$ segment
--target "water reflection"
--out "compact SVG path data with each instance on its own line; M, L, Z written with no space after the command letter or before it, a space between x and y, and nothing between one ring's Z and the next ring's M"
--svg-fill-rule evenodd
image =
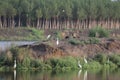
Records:
M16 70L14 70L14 80L16 80Z
M85 71L84 75L84 79L82 80L87 80L87 71Z
M93 70L89 71L91 70L85 70L87 71L83 70L78 71L64 72L59 72L47 71L41 72L43 71L38 72L32 71L14 71L16 70L9 72L0 72L0 80L119 80L120 70L110 71L106 70L102 70L98 71Z

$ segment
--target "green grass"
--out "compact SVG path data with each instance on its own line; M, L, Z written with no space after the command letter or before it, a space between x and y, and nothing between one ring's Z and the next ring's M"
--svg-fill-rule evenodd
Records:
M22 70L51 70L64 71L77 70L79 69L78 62L79 60L81 65L82 65L82 69L92 69L109 68L113 68L111 69L119 68L120 66L120 55L108 55L110 56L103 54L98 54L92 58L87 58L88 62L89 63L85 63L83 57L77 57L67 56L56 58L58 57L52 57L48 59L44 60L43 60L40 58L35 58L33 55L32 57L33 53L33 52L27 48L11 48L11 49L5 52L0 54L0 70L5 70L5 69L7 70L12 69L12 68L14 64L14 60L16 57L17 61L17 69ZM108 61L108 57L109 59L109 64Z
M6 40L15 40L13 41L17 40L16 41L22 40L31 41L35 40L39 40L39 41L44 39L44 30L40 30L35 28L26 28L22 27L24 28L13 28L15 29L8 28L4 29L0 29L0 39L1 41Z
M92 37L87 40L83 40L73 39L75 38L69 39L69 41L68 42L73 45L79 45L92 44L97 44L101 41L97 38Z
M108 37L110 34L110 32L106 29L99 26L92 28L89 33L89 37L100 37L98 38Z

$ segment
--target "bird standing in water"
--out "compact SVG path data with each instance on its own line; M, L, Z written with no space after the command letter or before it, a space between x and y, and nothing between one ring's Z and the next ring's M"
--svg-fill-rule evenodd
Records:
M88 63L86 58L84 56L84 62L87 64Z
M82 68L82 64L81 66L80 61L78 61L78 64L79 68Z
M16 63L16 58L14 61L14 68L15 70L17 66Z

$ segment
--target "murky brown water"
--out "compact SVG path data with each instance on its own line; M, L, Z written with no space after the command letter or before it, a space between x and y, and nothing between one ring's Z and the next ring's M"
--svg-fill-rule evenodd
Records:
M0 80L120 80L120 70L113 70L115 71L105 70L106 69L98 71L93 70L89 71L90 70L83 70L85 71L81 70L77 71L65 72L58 72L46 71L42 72L42 71L37 72L33 71L20 71L22 72L18 71L16 73L16 77L15 75L15 71L11 72L13 71L9 72L0 72Z

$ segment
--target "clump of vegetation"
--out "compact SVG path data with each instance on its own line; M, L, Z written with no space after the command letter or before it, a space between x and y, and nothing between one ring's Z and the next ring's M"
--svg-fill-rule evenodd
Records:
M79 69L78 62L79 60L81 65L82 65L82 69L98 69L103 67L116 68L120 66L120 56L118 55L112 55L108 56L104 54L98 54L92 58L89 59L88 57L87 62L89 63L85 63L83 58L78 57L66 56L57 58L59 57L52 57L48 59L44 60L40 58L37 58L33 56L33 51L28 48L12 48L9 50L5 52L7 53L1 53L0 56L0 69L7 69L5 68L9 69L13 68L14 63L14 59L18 60L17 61L17 69L21 69L28 70L32 69L35 70L59 70L66 71ZM109 58L109 63L108 61Z
M120 55L110 55L110 61L117 65L119 68L120 66Z
M35 28L30 28L22 27L20 28L13 28L15 29L8 28L0 29L0 35L1 33L0 38L0 40L30 40L28 41L33 40L41 40L45 39L44 34L44 30L40 30Z
M44 38L44 31L42 30L37 29L33 28L29 28L29 31L30 29L32 33L31 34L31 39L32 39L35 40L33 39L38 40L36 39L43 40Z
M108 59L107 60L107 55L103 54L97 54L96 56L95 54L94 60L100 62L102 64L106 64Z
M92 44L98 44L100 42L98 38L91 38L87 40L83 40L73 39L73 38L68 41L68 42L73 45L79 45Z
M89 37L100 37L100 38L104 37L108 37L110 33L109 32L107 29L100 27L94 27L96 28L92 28L89 33Z
M79 45L80 43L80 41L76 39L70 39L69 42L70 43L73 45Z
M61 32L62 31L57 30L53 33L55 34L55 38L58 37L56 38L62 39Z
M89 39L90 43L91 44L97 44L101 41L97 38L91 38Z

